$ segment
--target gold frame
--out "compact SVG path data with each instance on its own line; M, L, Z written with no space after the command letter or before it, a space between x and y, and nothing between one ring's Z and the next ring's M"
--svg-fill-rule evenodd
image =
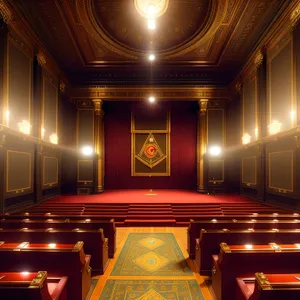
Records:
M49 142L51 141L49 141L42 137L42 129L43 127L46 131L45 124L45 85L46 81L52 85L55 88L56 92L56 101L55 105L56 113L55 129L55 133L58 137L58 101L59 93L58 86L57 86L48 78L51 77L52 77L47 71L43 69L42 72L42 96L41 111L42 109L41 118L41 127L39 130L39 135L43 141ZM55 82L56 79L57 78L53 78Z
M13 150L7 150L6 153L6 190L5 188L6 193L14 192L18 193L20 192L24 192L24 190L32 189L32 176L31 178L32 172L32 153L28 152L17 151ZM9 190L8 187L8 180L9 162L8 157L9 153L19 153L29 155L29 186L16 189Z
M244 81L244 82L249 81L249 83L253 81L254 81L254 92L255 96L254 103L255 104L254 119L255 126L254 131L256 127L258 131L258 133L257 137L255 136L253 137L255 137L254 141L259 139L259 135L258 112L258 85L257 72L257 68L256 70L251 72L251 75L248 76ZM242 88L242 93L241 91L242 99L242 136L244 136L245 132L245 111L244 107L245 101L244 88Z
M93 117L92 133L92 145L90 146L94 147L95 141L94 142L95 137L95 133L94 135L95 129L95 118L94 109L92 108L77 108L76 117L76 141L77 149L79 146L79 111L87 110L91 110L92 112Z
M209 142L208 144L209 138L208 132L209 124L209 111L220 110L222 111L222 144L221 142L220 147L224 147L226 144L226 138L225 121L225 109L223 108L209 108L208 106L206 114L206 132L207 130L206 139L206 149L209 145Z
M248 186L255 185L257 184L257 156L250 156L248 157L243 157L242 160L242 184L244 184ZM255 181L253 182L248 182L244 181L244 160L249 159L251 159L254 158L255 174Z
M272 66L272 61L290 42L291 44L291 63L290 61L291 67L291 87L290 85L291 92L290 107L290 111L294 111L295 113L295 117L293 121L291 123L291 128L286 129L288 130L295 127L296 126L297 118L297 106L295 102L296 100L295 94L295 90L296 84L294 83L295 79L295 73L293 49L293 38L291 34L282 44L280 43L282 40L278 41L274 47L267 52L271 52L271 53L267 61L267 98L268 114L267 119L269 120L269 124L267 125L271 124L272 120L272 95L271 90L272 90L271 86ZM274 53L272 53L272 50L276 47L277 44L278 48ZM268 136L270 135L268 131Z
M277 151L268 153L268 188L274 189L279 191L277 192L294 192L294 150L287 150L283 151ZM286 189L278 187L271 186L271 181L270 183L271 175L271 168L270 157L272 154L283 153L285 152L290 152L292 153L291 166L292 166L291 169L292 187L292 189Z
M44 188L45 186L49 186L50 187L59 183L58 176L58 171L59 165L58 158L56 157L47 156L43 156L43 184ZM52 159L56 160L57 169L56 170L56 182L52 182L46 183L45 180L45 162L46 158L50 159L54 160Z
M224 170L225 168L224 163L225 165L224 159L210 159L208 162L208 166L210 166L210 162L221 162L222 164L222 180L208 180L208 182L213 183L217 182L221 183L225 181L224 180L225 176L224 177L225 170Z
M170 176L171 174L170 157L170 140L171 126L171 122L170 111L168 111L167 114L166 126L167 130L135 130L135 122L133 112L131 114L131 176L149 177L154 176ZM147 134L152 133L165 133L166 135L166 159L165 157L166 163L166 172L162 173L141 173L135 172L135 134L137 133L142 133Z
M92 167L94 167L93 164L93 160L91 159L85 159L83 160L79 159L77 163L77 183L91 183L94 181L92 180L78 180L80 179L79 176L79 166L81 162L90 162L92 163Z
M32 98L33 92L32 94L33 88L33 61L32 57L17 44L10 35L8 35L7 42L6 51L6 55L4 65L4 75L5 73L4 80L3 89L4 99L2 115L2 124L9 128L9 120L7 120L5 115L6 111L9 111L9 64L10 58L9 54L10 44L12 44L29 59L29 88L28 109L28 121L31 125L31 109L32 103L31 105Z

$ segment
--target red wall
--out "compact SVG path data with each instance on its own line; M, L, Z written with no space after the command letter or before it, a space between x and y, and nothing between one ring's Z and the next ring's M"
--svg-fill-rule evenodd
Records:
M105 132L105 189L146 189L155 188L168 189L196 189L196 153L197 135L197 103L191 102L160 102L153 104L146 102L107 102L104 107L105 114L104 118ZM171 111L171 135L170 139L171 149L171 176L165 177L131 177L131 134L130 130L131 124L131 111L137 112L141 110L145 110L150 114L154 114L160 111Z

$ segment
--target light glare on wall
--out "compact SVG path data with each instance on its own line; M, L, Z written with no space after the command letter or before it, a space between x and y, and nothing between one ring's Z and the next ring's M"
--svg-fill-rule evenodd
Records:
M292 123L293 122L294 122L296 114L295 111L291 111L290 114Z
M156 28L156 23L154 19L148 19L147 23L148 21L148 29L151 30L155 30Z
M43 139L45 135L45 130L46 132L45 128L41 128L41 135Z
M220 155L221 151L221 147L216 145L212 146L211 146L209 150L210 155L212 156L216 156Z
M245 133L242 138L242 142L243 144L247 144L250 143L251 139L251 136L247 133Z
M274 119L270 125L268 125L269 130L269 134L271 134L271 135L279 133L281 131L282 123L278 122L280 121L275 120Z
M91 156L93 153L93 148L90 146L83 146L81 150L82 154L86 156Z
M19 131L25 134L30 134L31 130L31 126L32 127L28 121L26 120L21 120L23 121L18 123Z
M54 133L52 133L49 137L49 139L50 143L54 144L58 144L58 138L56 134Z

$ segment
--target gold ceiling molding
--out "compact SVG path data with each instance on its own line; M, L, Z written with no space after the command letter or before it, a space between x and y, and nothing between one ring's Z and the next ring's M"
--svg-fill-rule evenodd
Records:
M293 11L291 14L290 19L292 23L293 28L294 27L299 23L300 17L300 3Z
M204 87L206 88L196 87L152 87L105 87L88 87L86 88L73 88L72 91L71 97L73 100L77 100L98 99L115 101L116 100L122 100L126 101L137 100L143 100L149 97L150 94L155 96L159 100L176 100L180 101L184 100L198 100L202 98L211 99L221 99L219 98L228 99L228 92L227 88L212 88Z
M0 0L0 16L6 24L10 24L12 22L13 18L12 12L11 11L8 7L3 0Z
M118 42L99 26L94 14L94 0L78 0L76 3L76 10L81 23L90 36L108 49L122 56L136 60L142 55L145 55L145 51L132 49L123 45ZM204 43L211 40L221 25L227 14L229 0L211 0L211 4L212 6L210 14L204 27L192 38L189 41L166 50L161 51L157 53L163 59L167 59L179 56L185 54L198 48Z

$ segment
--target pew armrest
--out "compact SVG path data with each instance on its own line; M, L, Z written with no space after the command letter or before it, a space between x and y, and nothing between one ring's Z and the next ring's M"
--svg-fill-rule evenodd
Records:
M67 285L68 277L64 276L65 277L58 278L52 277L48 277L47 280L49 293L52 299L55 300L66 300L67 298Z

